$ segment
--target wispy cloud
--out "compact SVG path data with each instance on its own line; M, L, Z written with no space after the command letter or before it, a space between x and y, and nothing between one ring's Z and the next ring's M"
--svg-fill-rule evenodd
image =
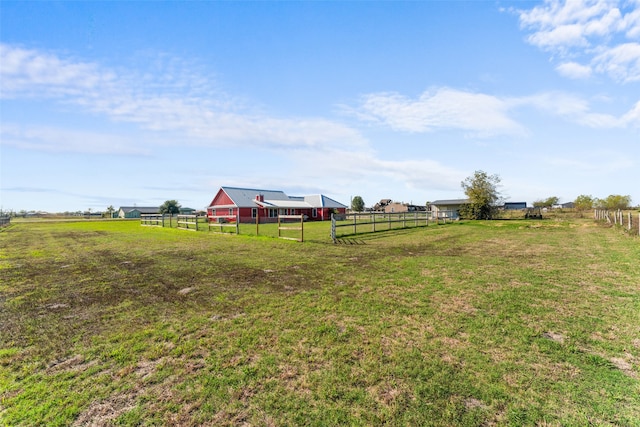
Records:
M566 77L573 79L588 79L593 74L593 70L590 66L586 66L575 62L566 62L557 66L556 69L560 74Z
M321 152L317 152L311 157L300 152L290 154L297 168L295 175L300 178L308 176L312 177L320 175L326 176L327 180L335 182L334 188L339 188L339 182L358 182L364 185L368 183L379 183L381 177L388 183L400 183L410 188L455 191L460 190L460 182L467 172L450 167L430 159L390 160L383 159L374 151L349 152L337 150L327 150Z
M589 128L598 129L625 128L633 125L632 117L617 117L613 115L593 112L588 101L581 97L561 92L547 92L539 94L512 99L511 103L514 107L531 107L567 121L575 123Z
M640 81L640 0L621 1L615 0L546 0L543 4L528 10L517 10L522 28L532 31L527 38L528 42L559 57L561 62L557 69L559 73L570 78L586 78L595 73L607 75L616 81L624 83Z
M578 173L591 176L601 174L617 173L623 170L628 170L639 167L635 161L621 153L612 151L601 150L595 152L577 153L572 158L556 157L546 157L546 162L554 167L558 167Z
M445 87L423 93L417 99L412 99L397 93L376 93L363 96L361 104L355 109L347 109L362 120L383 124L395 130L417 133L451 129L460 130L468 132L474 136L486 137L498 134L511 134L522 133L523 128L507 114L509 106L504 100L497 97L485 94L462 91Z
M12 146L23 149L51 152L70 152L79 153L102 154L148 155L152 151L137 144L134 139L117 135L64 129L30 125L29 127L3 122L0 126L0 137L3 145Z
M7 187L1 189L4 191L10 192L29 193L62 193L58 190L50 188L34 187Z
M101 71L96 64L66 60L49 53L15 47L0 43L0 97L5 98L43 96L77 96L105 85L112 85L115 78L114 73Z
M640 43L626 43L605 50L594 57L592 61L592 65L595 71L607 74L619 81L626 82L636 82L640 81Z
M442 88L431 92L426 92L417 98L413 99L394 93L377 93L364 96L360 105L346 110L362 120L379 124L399 131L421 133L451 129L463 131L475 137L488 137L498 135L525 135L528 131L525 126L513 118L517 109L532 108L573 123L592 128L620 128L640 126L638 115L639 102L627 113L619 117L613 115L594 112L589 102L584 98L570 94L556 91L518 97L499 97L480 93L466 92L448 88Z
M134 123L144 130L174 132L182 137L176 140L181 144L187 143L212 146L240 144L244 146L248 145L286 147L335 145L356 147L366 145L365 141L357 131L343 124L322 118L294 117L281 118L253 112L231 102L229 97L219 91L198 93L192 89L180 90L192 83L197 88L205 84L197 74L172 70L171 73L156 73L162 77L156 79L104 68L98 64L67 59L45 52L0 44L0 95L6 99L22 98L51 99L63 104L80 106L85 111L105 116L114 121ZM98 138L85 141L85 146L93 141L95 145L102 145ZM176 74L182 79L170 77Z
M640 129L640 101L635 104L635 107L628 112L622 117L622 121L629 124L629 125L634 127Z

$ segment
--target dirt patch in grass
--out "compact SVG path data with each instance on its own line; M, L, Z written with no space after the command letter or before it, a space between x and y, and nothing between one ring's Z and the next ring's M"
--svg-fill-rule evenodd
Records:
M614 357L609 359L616 368L623 372L626 375L632 378L636 379L640 379L640 375L634 370L632 363L633 357L624 358L618 357Z
M130 378L135 378L134 385L124 391L117 391L107 398L92 401L89 405L76 419L73 425L78 427L114 425L116 420L122 415L137 408L140 403L139 399L143 396L154 397L161 399L168 393L175 379L169 378L164 381L156 382L150 380L162 364L168 363L168 359L163 358L155 360L144 360L132 366L127 366L115 372L110 370L114 383L119 383ZM68 361L81 359L81 356L75 356Z
M85 371L90 368L99 364L96 360L89 361L87 362L83 356L77 354L66 359L54 361L55 362L50 363L46 370L47 374L53 374L61 372L80 372Z
M466 408L471 409L477 408L484 409L488 409L488 406L481 401L481 400L474 398L468 398L464 399L464 404Z
M137 406L136 401L141 391L132 391L132 392L116 394L105 400L93 403L77 418L73 424L74 427L98 427L108 425L113 425L115 420L120 416L125 413L132 410Z
M400 402L412 400L414 396L405 384L395 381L394 382L387 381L368 387L367 391L377 403L387 408L397 406Z
M543 338L562 344L564 343L565 339L564 335L558 333L552 332L544 332L542 335Z

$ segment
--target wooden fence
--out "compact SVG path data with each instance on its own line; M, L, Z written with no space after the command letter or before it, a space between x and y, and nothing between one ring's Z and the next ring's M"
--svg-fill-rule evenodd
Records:
M142 214L140 217L142 226L148 226L165 227L165 218L163 214Z
M594 219L598 221L605 221L611 224L621 227L633 235L640 235L640 213L636 214L630 211L626 211L619 210L615 211L611 211L599 209L594 209Z
M212 227L219 227L219 232L222 233L225 228L229 230L232 226L235 230L235 234L239 234L239 215L219 215L217 216L208 216L208 230L211 231Z
M177 228L185 230L194 231L198 231L198 225L199 219L198 215L189 215L183 214L185 215L177 215Z
M397 228L409 228L429 225L429 223L452 222L456 216L454 211L440 211L434 216L432 212L426 212L421 212L385 213L380 212L358 213L351 213L344 215L338 215L332 214L331 225L331 238L336 243L339 237L390 230ZM343 229L346 231L340 234L338 229Z
M278 215L278 237L284 239L295 240L300 242L304 242L304 215ZM282 231L290 230L300 231L300 237L298 238L283 236ZM298 224L298 220L300 225L285 225L288 224ZM287 220L295 220L295 222L287 222Z

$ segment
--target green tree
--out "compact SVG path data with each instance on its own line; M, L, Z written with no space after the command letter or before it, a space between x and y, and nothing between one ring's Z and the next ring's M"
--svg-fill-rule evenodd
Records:
M575 199L574 204L576 209L579 210L585 210L592 209L595 203L595 199L590 195L580 195Z
M115 212L115 208L111 205L106 209L108 219L113 217L113 213Z
M354 196L351 202L351 210L352 210L356 212L361 212L365 209L365 205L364 201L361 196Z
M628 195L624 196L620 195L609 195L603 202L605 208L611 210L622 209L620 210L629 209L631 202L631 197Z
M471 176L466 178L461 184L465 194L469 200L469 203L461 208L461 216L473 219L492 219L496 217L498 212L498 205L501 200L501 196L498 190L498 187L501 181L498 175L490 175L480 169Z
M180 209L181 205L175 200L167 200L159 207L160 213L164 214L167 213L172 214L176 214L180 212Z
M556 196L552 196L545 199L534 201L534 207L550 207L559 203L559 198Z

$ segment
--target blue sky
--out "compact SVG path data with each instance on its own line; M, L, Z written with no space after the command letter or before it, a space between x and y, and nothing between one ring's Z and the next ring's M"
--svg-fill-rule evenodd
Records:
M104 210L108 206L156 206L171 198L193 209L206 207L221 185L280 190L292 195L324 194L348 205L352 196L360 195L368 206L384 198L413 203L464 197L460 183L478 169L501 177L501 193L507 200L530 202L556 195L564 203L583 193L602 198L612 194L631 195L634 204L640 204L640 0L512 2L472 1L156 2L16 2L0 1L0 203L3 209L59 211Z

